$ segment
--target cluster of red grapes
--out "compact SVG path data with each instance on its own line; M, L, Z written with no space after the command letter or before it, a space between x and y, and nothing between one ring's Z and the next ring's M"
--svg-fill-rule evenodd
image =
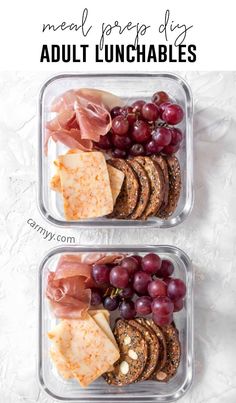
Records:
M183 281L179 279L170 277L174 271L174 267L171 261L167 260L161 260L157 254L149 253L143 257L136 255L124 258L119 264L111 265L95 264L92 269L92 275L98 287L92 291L91 305L99 305L103 303L104 308L111 311L119 309L120 316L124 319L133 319L136 315L143 316L151 314L156 324L161 325L165 325L170 324L173 320L173 313L179 311L183 308L186 291L186 287ZM132 300L135 296L135 302Z
M181 130L173 126L181 122L184 115L183 109L177 104L171 101L167 93L163 91L158 91L152 97L152 102L147 103L141 99L135 102L130 106L121 107L117 106L111 110L112 124L111 130L108 134L101 136L100 141L95 145L99 148L105 150L112 150L113 157L124 158L131 156L147 155L156 154L161 152L165 155L172 154L178 151L183 137Z

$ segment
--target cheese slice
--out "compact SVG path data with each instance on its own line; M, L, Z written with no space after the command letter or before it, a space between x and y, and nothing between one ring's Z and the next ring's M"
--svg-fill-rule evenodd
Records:
M113 203L115 206L116 200L117 198L121 190L121 189L124 179L125 176L123 172L119 170L108 164L107 163L107 167L109 175L111 189L112 191Z
M75 220L100 217L110 214L113 210L113 200L107 166L103 153L99 152L85 152L81 153L67 154L58 157L60 178L62 193L64 201L64 212L67 220Z
M48 335L53 344L53 351L60 351L58 358L53 354L51 356L61 375L65 369L69 370L78 381L82 387L86 387L104 373L108 371L114 363L118 360L120 355L113 343L106 335L93 318L89 314L85 319L69 320L62 320ZM61 369L62 356L66 365Z
M104 316L108 323L109 325L110 319L110 314L108 310L104 309L90 309L88 313L92 316L92 317L98 313L103 313Z
M113 201L113 205L115 205L116 201L117 198L121 190L122 185L124 180L124 173L121 171L108 164L107 165L107 166L109 177ZM51 189L58 192L61 192L62 190L61 188L60 173L59 169L57 169L56 174L51 178L50 185ZM55 160L54 162L55 166L57 166L59 161Z
M115 338L109 325L103 313L99 312L93 316L93 318L98 325L103 331L106 335L112 342L117 350L118 350L118 347Z
M59 350L56 344L54 344L51 348L49 352L49 354L53 362L54 362L59 373L64 379L71 379L73 378L73 374L70 369L64 357Z

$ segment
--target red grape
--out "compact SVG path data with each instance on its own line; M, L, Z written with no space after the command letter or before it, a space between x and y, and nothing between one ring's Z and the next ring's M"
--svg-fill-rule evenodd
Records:
M184 300L182 299L180 299L172 302L174 302L174 312L176 312L181 311L184 305Z
M158 279L154 280L148 284L148 292L151 297L154 298L161 296L167 296L167 286L164 281L160 280L161 279Z
M139 100L135 101L132 105L134 113L135 112L141 112L142 108L145 103L146 102L142 100Z
M130 125L131 125L135 122L136 118L135 112L134 112L132 107L131 106L127 106L125 107L124 107L121 113L122 115L126 117Z
M112 129L114 133L120 136L125 136L128 131L129 127L129 123L126 117L119 115L114 118L112 122Z
M134 275L133 283L133 287L135 291L139 294L143 294L147 293L147 288L149 283L152 279L150 275L149 274L142 271L137 271Z
M137 156L141 155L145 155L145 149L143 145L141 144L133 144L129 151L130 155Z
M95 281L98 285L108 284L109 282L110 270L108 266L106 265L99 264L95 264L92 268L92 276Z
M167 277L162 280L166 283L167 287L169 283L172 279L171 277Z
M173 313L174 307L174 305L170 298L162 296L155 298L152 303L152 312L156 314L161 316L166 315Z
M142 270L147 273L149 274L153 274L158 272L161 266L161 261L160 257L156 254L152 253L149 253L142 258Z
M132 143L131 139L127 136L120 136L116 134L112 134L112 142L115 147L122 150L126 150L129 149Z
M167 106L166 106L164 111L162 114L162 119L167 123L173 125L175 125L181 122L183 118L184 114L182 107L176 104L172 104Z
M173 300L177 300L183 298L186 294L186 286L184 282L182 280L178 279L172 279L169 283L168 285L167 292L168 297L172 299Z
M168 277L172 275L174 271L174 266L172 262L168 260L162 260L161 268L160 269L157 276L163 278L164 278Z
M153 321L158 325L161 326L170 325L173 321L173 314L165 315L163 315L161 316L154 313L153 312L152 317Z
M180 129L176 128L172 128L171 130L171 134L172 136L170 145L176 145L180 143L181 143L183 136L183 135Z
M143 105L141 112L142 117L146 120L149 121L156 121L159 117L159 110L157 106L153 103L147 103Z
M102 300L101 294L99 290L95 289L91 289L91 300L90 302L91 306L96 306L101 304Z
M162 115L165 109L168 105L171 105L171 102L164 102L166 103L162 103L159 107L160 117L162 120Z
M113 120L116 116L117 116L121 115L122 111L122 108L118 106L117 106L113 108L112 108L110 112L110 114Z
M139 266L135 258L131 257L126 257L121 261L120 265L126 269L129 275L129 276L133 276L134 273L138 270Z
M141 267L142 259L143 258L139 255L132 255L132 259L133 258L137 261L139 268Z
M99 142L95 143L100 149L108 150L109 149L112 147L111 139L109 134L107 134L103 136L100 136Z
M116 266L112 268L110 272L110 284L118 288L126 288L129 282L129 275L127 270L123 267L120 266Z
M162 152L163 146L158 146L154 140L150 140L146 145L146 155L149 155L159 153L161 150Z
M172 136L171 131L171 129L163 127L159 127L161 128L158 128L152 132L152 138L155 143L157 146L161 146L163 147L169 145L171 141Z
M132 139L136 142L139 143L143 143L150 139L151 135L151 131L149 126L148 123L141 120L135 122L132 129L130 134Z
M120 291L119 296L124 299L130 299L132 298L134 294L134 289L133 291L132 287L129 286L125 288Z
M119 304L119 298L117 296L111 297L112 296L108 296L104 299L103 304L104 308L108 310L109 311L113 311L118 308Z
M125 150L122 150L118 148L115 148L112 153L113 157L118 158L126 158L127 154Z
M152 312L151 305L152 300L151 299L149 296L144 296L137 298L137 300L135 302L135 306L137 314L142 315L147 315L151 313Z
M165 146L162 151L163 155L164 154L170 155L176 153L179 149L180 145L179 144L175 145L174 145L168 144L170 145Z
M132 319L136 316L136 312L134 302L132 301L122 301L120 304L119 308L120 314L122 318L127 320Z
M154 93L152 97L152 102L153 102L157 105L159 106L160 105L169 101L169 97L167 93L163 91L159 91L155 93Z

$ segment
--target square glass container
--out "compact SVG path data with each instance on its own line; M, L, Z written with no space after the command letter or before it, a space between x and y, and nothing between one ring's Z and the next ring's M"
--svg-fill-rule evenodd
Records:
M190 260L186 254L181 250L175 247L167 245L158 245L132 246L130 245L125 247L119 246L96 246L92 247L80 246L68 246L56 248L50 251L40 264L39 273L39 339L38 362L38 372L39 382L43 390L52 397L61 401L70 402L109 402L109 403L134 401L143 403L154 402L172 402L177 400L183 396L189 388L192 382L193 374L194 351L193 346L193 274ZM58 320L54 316L50 309L45 293L48 269L55 270L58 260L62 254L77 254L84 252L128 253L144 255L151 252L159 254L161 258L166 258L173 262L175 269L175 276L182 279L186 283L187 291L183 310L175 314L174 318L176 326L179 332L181 347L181 359L179 367L175 376L167 383L152 381L139 382L123 387L117 387L108 385L102 377L85 389L81 388L76 380L65 380L59 376L49 356L50 341L47 336L47 332L51 330L56 324ZM113 313L110 314L112 320Z
M191 211L193 202L193 153L192 144L193 126L192 122L193 116L193 110L191 90L186 82L180 77L174 74L168 73L143 73L141 74L68 74L58 75L50 79L43 85L39 99L39 190L38 194L39 198L38 202L40 211L45 218L55 225L66 227L151 227L169 228L179 224L188 216ZM157 217L151 217L147 220L119 220L104 217L100 218L75 221L67 221L64 216L62 197L59 193L50 189L49 184L50 180L54 173L53 161L57 158L57 156L66 152L67 148L59 142L55 143L50 139L47 157L44 152L45 132L45 123L53 117L53 113L50 110L50 105L55 97L70 89L77 89L79 88L95 88L111 92L122 98L125 102L130 104L138 99L149 100L154 92L158 90L166 90L183 108L185 113L183 121L177 126L184 132L184 137L179 151L177 155L181 165L182 186L180 198L178 205L173 215L168 220L163 220Z

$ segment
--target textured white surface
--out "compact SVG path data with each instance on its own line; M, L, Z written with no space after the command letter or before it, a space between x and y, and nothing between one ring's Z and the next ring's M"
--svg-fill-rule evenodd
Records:
M84 230L78 231L55 229L43 220L38 212L36 203L37 101L38 89L47 77L47 73L1 73L0 80L0 174L1 182L0 205L1 246L0 289L0 403L37 402L48 403L52 401L38 387L36 373L37 335L37 272L38 264L48 249L59 244L53 241L44 240L41 234L31 228L27 223L27 219L31 218L48 230L63 235L75 235L77 242L81 244L116 244L169 243L182 248L192 259L196 275L195 294L195 335L196 357L195 363L196 373L192 388L180 402L185 403L236 403L236 368L235 364L236 350L235 338L236 330L235 312L236 302L236 273L235 269L236 253L236 78L236 72L200 72L184 73L184 77L192 87L195 103L194 129L195 167L195 204L191 216L180 227L164 230Z

